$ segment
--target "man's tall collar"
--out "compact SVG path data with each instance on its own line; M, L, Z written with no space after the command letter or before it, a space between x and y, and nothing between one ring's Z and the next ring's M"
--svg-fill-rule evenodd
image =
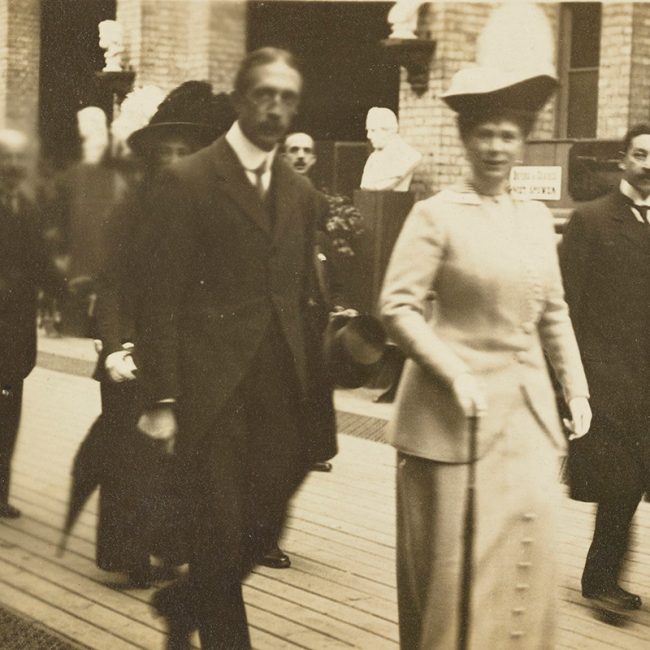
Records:
M619 187L620 192L626 197L631 200L632 203L638 205L650 205L650 195L644 199L637 190L625 179L621 179Z
M270 169L278 149L277 144L272 151L265 151L261 149L254 144L245 136L236 120L226 134L225 139L232 148L243 167L249 171L253 171L257 169L264 163L266 163L266 170Z

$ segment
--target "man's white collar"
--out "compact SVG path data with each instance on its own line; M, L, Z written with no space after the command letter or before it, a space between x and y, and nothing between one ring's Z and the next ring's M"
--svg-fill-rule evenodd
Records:
M225 136L226 140L235 152L243 167L248 171L252 172L257 170L263 163L269 171L277 151L277 144L272 151L265 151L259 148L246 137L242 131L238 121L235 121Z

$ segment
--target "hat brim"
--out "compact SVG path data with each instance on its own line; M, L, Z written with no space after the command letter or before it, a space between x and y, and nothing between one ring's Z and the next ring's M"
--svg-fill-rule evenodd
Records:
M204 145L209 144L213 137L214 129L212 126L206 124L190 122L182 122L161 122L148 125L132 133L127 139L127 144L133 152L140 155L145 154L162 139L176 135L180 137L186 137L191 138Z
M441 97L449 107L457 113L474 112L481 110L510 110L532 112L538 112L550 98L558 84L557 79L551 72L524 73L520 72L508 72L480 66L474 66L459 71L454 77L449 88Z

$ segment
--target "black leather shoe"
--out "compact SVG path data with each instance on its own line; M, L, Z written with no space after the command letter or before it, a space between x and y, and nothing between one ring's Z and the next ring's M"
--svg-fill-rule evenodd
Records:
M605 608L611 608L617 610L636 610L641 608L642 604L641 598L637 595L627 591L617 585L613 585L615 586L603 589L587 589L583 588L582 593L583 597L597 601Z
M311 471L328 472L332 472L332 463L325 461L323 462L315 462L311 467Z
M21 516L21 511L13 506L7 503L2 503L4 504L0 504L0 517L13 519L17 518Z
M166 646L166 650L192 650L191 641L192 634L196 628L196 624L183 603L179 598L179 589L173 584L155 592L151 600L151 604L156 614L164 619L167 627L168 635Z
M264 555L258 563L269 568L280 569L289 568L291 565L290 557L277 546Z

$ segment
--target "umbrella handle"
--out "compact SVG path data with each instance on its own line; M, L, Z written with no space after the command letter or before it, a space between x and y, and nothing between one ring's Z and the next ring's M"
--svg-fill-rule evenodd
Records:
M471 610L471 599L473 572L473 554L475 530L475 503L477 438L479 419L476 415L468 417L468 467L462 547L461 584L459 608L458 650L467 650L469 641Z

